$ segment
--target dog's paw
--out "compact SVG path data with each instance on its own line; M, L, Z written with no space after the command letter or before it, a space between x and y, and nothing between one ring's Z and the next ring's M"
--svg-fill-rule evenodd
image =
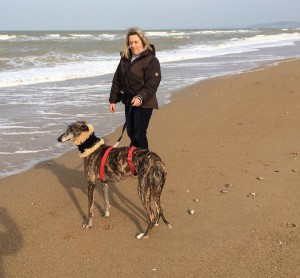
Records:
M86 222L82 224L82 227L88 229L92 227L92 225L91 221L87 222Z
M108 218L110 216L110 212L107 210L108 211L103 211L105 212L101 215L104 217Z
M82 226L84 228L89 229L91 226L88 225L88 223L83 223Z
M139 239L148 239L149 238L148 234L146 237L145 234L146 233L140 233L136 235L136 238Z

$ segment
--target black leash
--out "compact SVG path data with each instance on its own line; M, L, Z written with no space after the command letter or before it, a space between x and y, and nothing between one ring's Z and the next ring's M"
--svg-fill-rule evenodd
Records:
M128 116L126 118L125 122L123 126L121 135L117 141L114 145L113 147L117 147L119 144L122 138L122 137L127 125L127 119L129 119L132 109L132 105L130 104L129 110L128 112Z

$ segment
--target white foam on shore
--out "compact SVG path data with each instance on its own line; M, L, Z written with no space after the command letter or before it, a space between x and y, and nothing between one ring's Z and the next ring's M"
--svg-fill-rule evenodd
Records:
M17 132L2 132L2 135L8 136L21 135L27 135L42 134L48 134L52 132L50 131L33 131L27 132L23 131L19 131Z
M52 149L46 148L48 149L32 150L22 150L11 152L0 152L0 154L5 155L23 154L31 154L43 152L49 151Z
M93 57L81 55L72 55L64 57L62 53L56 53L50 52L42 56L23 58L29 59L28 63L34 64L34 68L12 70L0 72L0 88L33 84L62 81L68 80L94 77L114 73L119 61L119 56L105 56L99 53L98 56ZM300 41L300 32L295 32L290 34L264 35L260 34L245 38L239 38L231 37L231 39L220 42L216 40L208 44L207 43L187 45L183 47L175 49L162 51L157 51L157 56L161 63L180 62L193 59L216 57L225 55L249 52L264 48L288 46L294 45L296 41ZM173 32L150 32L152 35L163 36L163 33L170 37ZM78 37L90 37L90 34L71 34L71 36ZM176 35L187 35L184 33L176 32ZM65 61L63 63L58 61ZM49 34L52 36L55 34Z

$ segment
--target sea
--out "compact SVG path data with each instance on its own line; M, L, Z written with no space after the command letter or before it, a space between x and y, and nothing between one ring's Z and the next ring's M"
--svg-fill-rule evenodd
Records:
M61 144L56 141L69 124L77 120L84 120L94 125L97 136L102 137L110 133L124 123L124 107L118 104L116 113L109 112L108 101L113 75L118 65L120 58L119 52L123 49L126 30L114 31L0 31L0 178L25 171L39 162L54 158L75 147L70 144ZM276 65L280 60L300 58L300 28L295 29L242 29L176 30L146 30L146 34L151 44L155 45L156 54L161 64L162 80L157 93L160 107L168 103L173 93L199 81L217 77L232 75L259 67Z

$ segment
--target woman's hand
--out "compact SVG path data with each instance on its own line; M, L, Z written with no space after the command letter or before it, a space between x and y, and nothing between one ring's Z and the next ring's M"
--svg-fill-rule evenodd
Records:
M111 112L115 112L116 110L116 104L115 103L111 103L110 102L109 109Z
M142 102L141 104L141 99L138 97L134 97L131 102L131 105L135 107L137 107L141 106Z

